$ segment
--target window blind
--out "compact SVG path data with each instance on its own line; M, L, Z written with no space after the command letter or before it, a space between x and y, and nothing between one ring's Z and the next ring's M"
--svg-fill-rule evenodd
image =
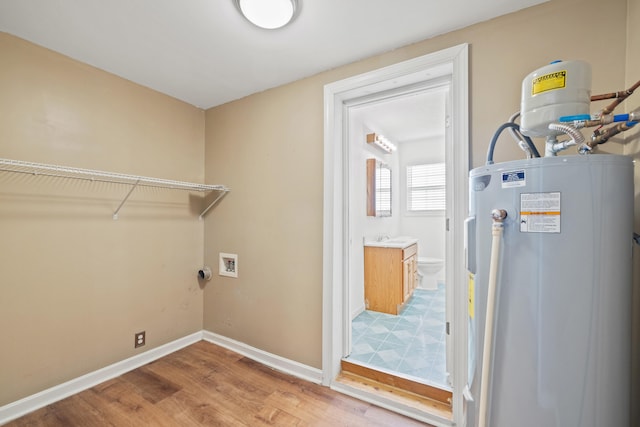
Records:
M432 164L423 164L407 166L407 207L408 211L418 212L423 211L446 210L446 186L445 163L434 163Z

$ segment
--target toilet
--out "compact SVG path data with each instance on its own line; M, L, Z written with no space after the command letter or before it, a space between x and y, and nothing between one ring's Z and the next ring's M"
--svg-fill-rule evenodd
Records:
M430 290L437 290L437 282L438 274L444 265L444 261L440 258L424 257L418 257L418 264L419 288Z

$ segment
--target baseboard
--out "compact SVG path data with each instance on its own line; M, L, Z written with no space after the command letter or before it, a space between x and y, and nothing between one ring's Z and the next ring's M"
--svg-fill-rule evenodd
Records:
M366 310L364 303L363 304L359 306L354 310L352 311L351 316L351 320L355 319L357 316Z
M203 340L210 342L245 356L277 370L317 384L322 383L322 370L308 366L274 354L269 353L246 344L212 332L207 331L203 331Z
M0 425L8 422L55 402L90 388L105 381L109 380L174 352L203 339L203 332L200 331L121 361L74 379L11 403L0 407Z

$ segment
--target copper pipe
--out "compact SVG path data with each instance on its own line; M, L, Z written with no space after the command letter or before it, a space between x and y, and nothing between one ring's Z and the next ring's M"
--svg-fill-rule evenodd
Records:
M626 92L614 92L610 93L597 95L594 95L590 97L591 102L609 99L616 98L623 95Z
M635 123L633 122L623 122L613 126L612 126L602 131L597 131L593 133L592 140L587 144L592 148L599 144L602 144L606 142L612 137L617 134L625 131L633 127L633 124L629 125L628 123Z
M634 90L640 87L640 80L628 89L624 91L592 96L590 101L594 101L606 99L616 98L613 102L602 109L600 113L604 115L610 114L616 107L634 92Z

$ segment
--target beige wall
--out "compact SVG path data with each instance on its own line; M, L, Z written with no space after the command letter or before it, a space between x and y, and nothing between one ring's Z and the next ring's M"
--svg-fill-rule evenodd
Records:
M462 43L470 43L470 131L472 167L483 165L489 141L496 128L519 108L521 81L525 75L555 59L581 59L591 63L593 72L593 94L623 89L634 77L625 76L627 1L553 0L547 3L412 45L206 111L206 170L208 182L222 181L231 186L233 192L207 220L205 226L205 260L213 265L220 250L239 254L239 279L215 278L206 286L204 298L204 328L317 368L321 367L322 212L323 206L323 125L322 120L323 86L334 81ZM496 161L522 158L509 138L504 138L496 151ZM601 147L604 152L622 153L622 146L613 142Z
M238 279L216 276L205 287L205 329L224 335L264 350L311 366L320 367L322 279L322 225L323 169L322 154L322 82L311 84L306 80L276 90L258 94L207 112L206 140L208 144L206 154L207 182L225 180L231 191L205 221L205 261L217 267L218 252L238 253Z
M195 275L202 264L204 224L191 212L202 203L191 204L187 193L150 189L137 189L114 222L112 214L128 190L123 186L0 173L0 406L202 329L202 293ZM204 112L196 108L26 42L0 32L0 157L180 180L204 182ZM147 345L134 351L134 333L146 329Z

